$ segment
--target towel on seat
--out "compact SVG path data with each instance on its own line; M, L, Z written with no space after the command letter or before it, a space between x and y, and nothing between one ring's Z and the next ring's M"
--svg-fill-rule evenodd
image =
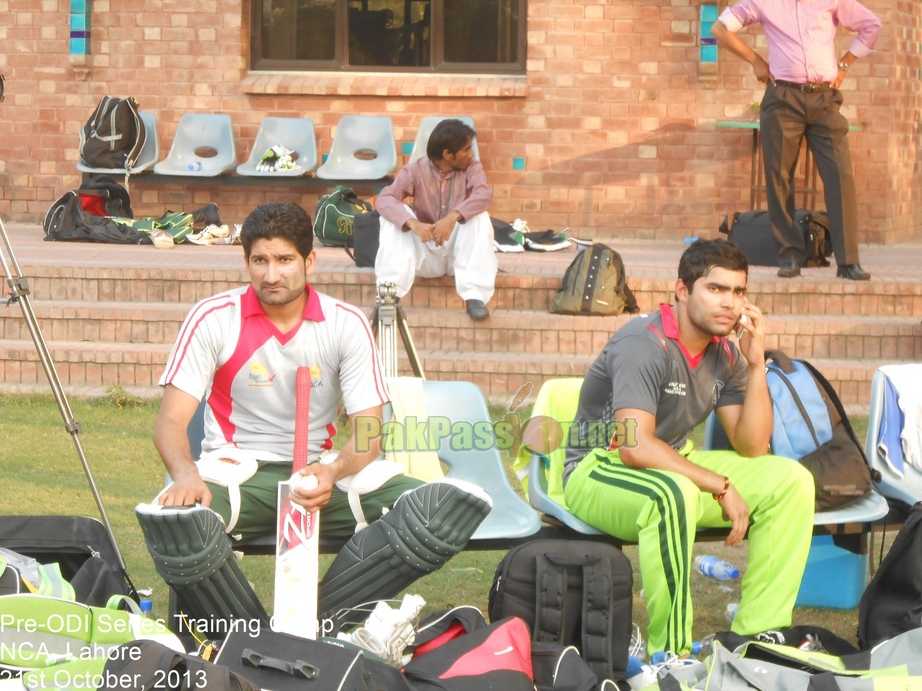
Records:
M407 417L414 417L418 420L427 420L422 379L414 377L395 377L387 379L387 387L394 413L394 420L404 426ZM436 450L408 450L404 447L384 452L386 458L403 466L407 475L425 482L432 482L445 478Z
M880 368L895 389L898 395L899 407L903 414L904 419L900 436L904 460L917 469L922 471L922 366L915 364L906 365L888 365Z

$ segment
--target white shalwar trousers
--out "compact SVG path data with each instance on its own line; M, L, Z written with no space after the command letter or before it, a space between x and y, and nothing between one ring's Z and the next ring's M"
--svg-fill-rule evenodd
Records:
M463 300L481 300L485 305L493 295L497 270L493 241L493 227L487 211L474 216L466 222L456 224L447 242L438 248L434 241L424 242L413 232L404 232L394 224L382 217L380 221L380 241L375 263L376 283L392 282L396 284L398 297L402 298L410 289L416 276L431 278L452 274L455 278L456 290Z

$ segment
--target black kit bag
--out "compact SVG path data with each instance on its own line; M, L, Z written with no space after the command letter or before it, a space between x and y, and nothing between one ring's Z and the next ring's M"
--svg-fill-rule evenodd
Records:
M260 691L260 687L225 667L188 654L181 654L153 640L138 640L121 646L114 652L110 651L101 677L102 685L95 687L101 691L123 691L127 688L136 689L156 689L160 691L192 691L198 689L210 691Z
M613 545L590 541L536 540L512 549L497 567L489 597L489 615L492 622L508 616L517 616L526 621L532 632L532 641L576 646L599 680L624 680L632 634L632 567L628 558Z
M262 628L256 634L246 630L231 631L221 647L215 661L262 688L281 691L410 691L407 683L398 670L374 659L360 650L340 644L335 640L331 642L310 640Z
M727 239L737 245L753 266L779 266L778 253L773 234L768 211L759 211L735 212L732 217L732 223L725 217L719 227L720 232L727 235ZM803 233L807 256L803 264L804 267L822 267L829 266L828 258L833 253L829 233L829 220L824 212L796 210L794 220L795 226L800 228Z
M865 590L859 604L858 638L860 647L865 650L905 632L922 626L922 501L912 506L889 551Z
M108 533L100 521L89 517L71 516L30 516L8 515L0 517L0 546L34 559L43 564L58 563L62 575L74 588L76 601L92 606L105 607L111 595L125 595L137 601L139 597L132 582L122 566ZM5 583L3 593L20 592L14 578Z
M627 284L623 260L619 254L604 244L597 243L580 251L566 270L560 288L552 299L550 311L557 314L582 315L618 315L623 312L634 313L639 312L635 297Z
M367 213L355 214L353 221L353 235L347 246L346 250L358 267L374 267L380 239L380 214L376 210Z
M82 163L91 168L116 169L130 169L135 165L146 143L147 135L146 128L139 114L137 101L133 98L116 98L104 96L80 132L79 154Z
M54 202L45 216L43 223L46 241L68 241L122 244L152 244L149 233L140 232L128 225L119 223L107 216L93 215L84 208L79 190L71 190Z

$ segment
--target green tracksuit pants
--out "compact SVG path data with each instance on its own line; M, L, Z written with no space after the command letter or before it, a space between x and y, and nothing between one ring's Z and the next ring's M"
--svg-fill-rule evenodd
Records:
M682 475L665 471L630 468L622 464L617 451L591 451L568 478L564 493L570 511L587 523L618 538L638 542L641 574L649 618L647 651L672 651L680 655L691 652L693 616L689 579L696 528L730 526L722 517L721 505ZM748 565L742 583L741 603L731 631L743 635L789 626L811 543L814 500L813 478L803 466L793 460L772 456L746 459L731 451L690 451L691 443L683 454L692 462L728 477L750 508Z

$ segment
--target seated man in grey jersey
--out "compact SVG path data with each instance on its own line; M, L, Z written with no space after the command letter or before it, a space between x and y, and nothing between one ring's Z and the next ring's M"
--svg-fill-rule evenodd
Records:
M309 511L320 510L320 536L350 538L324 577L320 590L320 610L326 614L367 600L393 597L422 574L436 569L462 548L490 508L490 500L480 488L448 481L427 484L385 470L352 507L346 490L357 473L374 476L381 441L376 438L358 445L354 434L337 454L332 451L340 405L344 406L356 430L361 419L382 419L382 407L388 399L369 325L360 309L318 292L306 281L317 265L309 216L296 204L271 203L257 207L244 222L241 238L251 284L201 301L193 308L180 331L160 382L165 390L154 433L154 442L173 481L151 505L139 505L137 514L158 571L199 617L231 617L268 619L230 555L233 542L243 544L276 531L278 484L291 476L295 426L295 381L298 367L310 367L311 383L308 446L309 465L300 473L316 476L317 488L293 494L293 501ZM186 432L200 401L204 400L205 436L199 461L193 458ZM403 552L419 554L418 536L422 534L437 553L410 560L414 567L395 569L387 561ZM366 516L371 525L353 535ZM195 510L175 508L198 504Z
M682 254L675 284L676 305L663 304L657 312L634 319L614 333L590 368L582 385L574 425L579 425L579 438L569 437L564 475L566 504L576 517L622 540L637 541L649 621L648 652L670 651L683 656L691 651L693 614L690 587L692 548L697 527L730 527L727 545L738 545L749 530L748 568L743 580L740 606L731 628L737 634L752 634L789 625L810 546L815 493L812 475L799 462L767 454L774 421L765 374L764 315L747 298L748 261L735 245L724 240L696 241ZM688 435L715 410L734 450L696 451ZM630 432L615 439L595 440L588 433L602 425ZM738 346L727 339L738 324L743 330Z

